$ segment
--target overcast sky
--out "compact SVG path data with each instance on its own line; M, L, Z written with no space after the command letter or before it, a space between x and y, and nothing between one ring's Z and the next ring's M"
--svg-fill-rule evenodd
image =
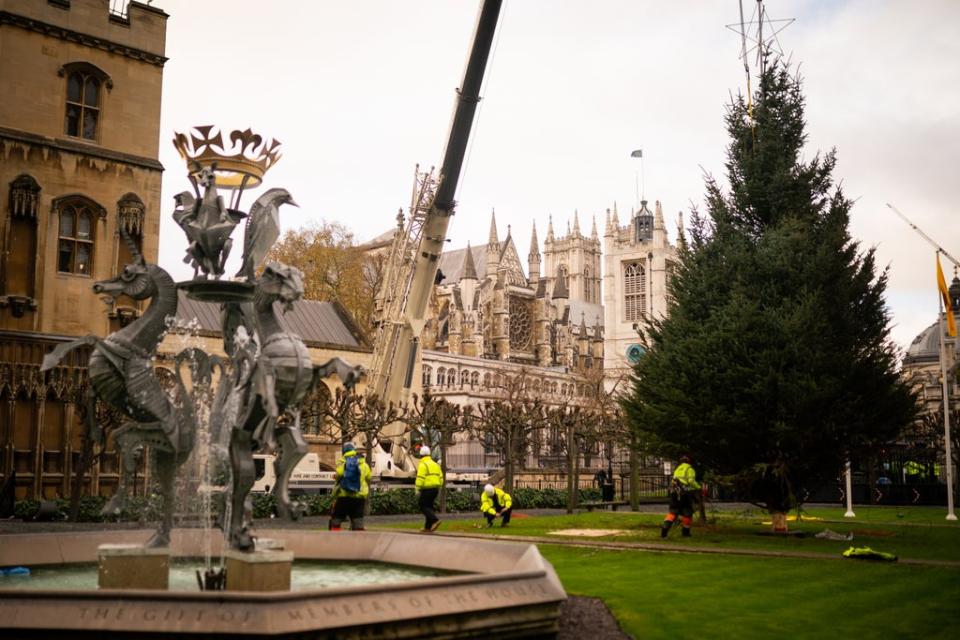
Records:
M281 210L285 230L321 220L341 222L362 242L392 227L398 207L408 207L415 164L439 165L479 3L465 0L351 1L154 0L169 14L160 153L165 167L160 260L179 279L192 275L180 261L187 242L170 217L174 194L189 188L182 163L169 141L193 125L217 124L226 130L248 127L283 142L283 158L267 175L265 187L285 186L302 207ZM739 21L737 0L689 2L634 0L594 2L507 0L503 14L449 234L452 248L486 242L491 210L495 209L502 240L509 224L522 257L526 255L534 220L542 242L550 214L557 234L564 232L576 209L585 234L594 215L602 236L605 211L616 203L623 223L636 203L637 162L629 152L643 148L645 197L662 202L671 238L675 238L677 213L703 201L703 171L722 177L726 137L722 118L730 96L746 86L738 36L724 26ZM887 299L894 323L893 338L904 347L937 316L933 249L884 205L890 201L954 255L960 257L956 189L960 143L960 1L770 0L766 4L770 18L797 18L780 36L780 43L804 76L810 154L836 146L840 158L835 176L855 203L850 233L865 247L876 247L880 264L891 268ZM748 15L755 3L743 0Z

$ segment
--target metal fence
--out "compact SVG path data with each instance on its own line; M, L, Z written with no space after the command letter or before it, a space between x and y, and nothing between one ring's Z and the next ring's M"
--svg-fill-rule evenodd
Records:
M671 477L663 475L642 475L638 477L639 494L640 498L667 498ZM517 478L514 482L514 488L539 489L549 489L567 491L567 478L560 477L555 479L531 479ZM614 488L614 495L619 499L628 500L630 496L630 476L615 476L613 480ZM600 489L601 485L594 478L580 477L577 483L579 489Z

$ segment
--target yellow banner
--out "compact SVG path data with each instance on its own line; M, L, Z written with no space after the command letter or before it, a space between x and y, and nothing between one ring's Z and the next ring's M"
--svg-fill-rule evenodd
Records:
M957 332L956 323L952 308L952 303L948 288L943 274L939 258L939 253L937 253L937 280L938 288L941 294L946 312L947 332L951 337L957 337Z

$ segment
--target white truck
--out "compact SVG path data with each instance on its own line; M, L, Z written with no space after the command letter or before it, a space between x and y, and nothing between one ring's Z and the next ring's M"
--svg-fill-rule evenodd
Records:
M289 492L291 496L331 492L335 481L335 474L331 471L324 471L320 470L319 456L315 453L307 453L300 461L292 472L289 483ZM254 454L255 482L251 491L255 493L269 493L276 483L276 476L274 468L275 455L267 454Z

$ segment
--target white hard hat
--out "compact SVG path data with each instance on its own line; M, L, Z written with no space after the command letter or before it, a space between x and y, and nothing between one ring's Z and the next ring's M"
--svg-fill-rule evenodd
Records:
M419 451L421 456L430 456L431 452L430 447L426 445L422 445L424 446L421 446Z
M484 493L489 496L493 496L495 492L495 487L491 484L486 484L484 488Z

